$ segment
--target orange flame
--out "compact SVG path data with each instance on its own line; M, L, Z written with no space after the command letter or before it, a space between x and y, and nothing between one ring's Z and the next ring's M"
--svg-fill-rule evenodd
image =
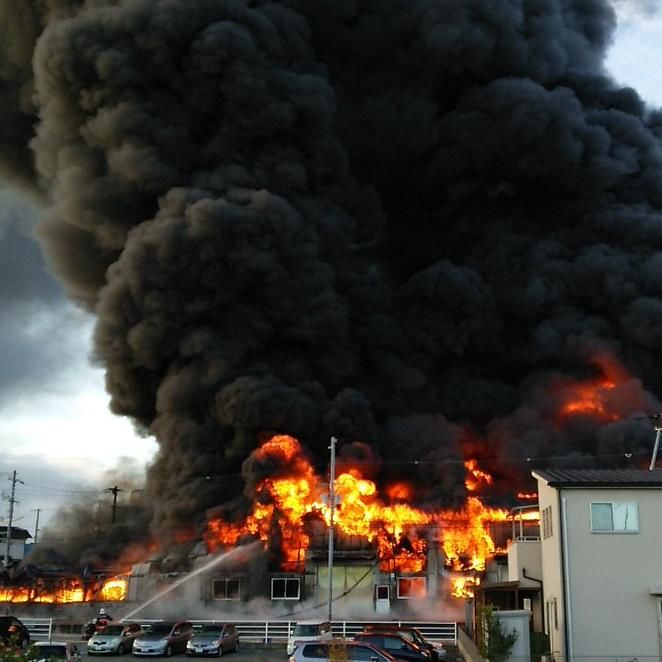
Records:
M39 587L33 588L21 587L0 589L0 602L11 602L13 603L22 602L56 603L58 604L83 602L85 599L85 594L82 587L73 585L65 588L60 588L52 592L41 591Z
M386 492L388 496L391 501L407 501L411 500L412 496L412 490L410 486L405 483L400 482L391 485L387 487Z
M125 599L127 591L127 580L124 578L120 578L116 577L105 581L100 593L100 599L104 601L120 601Z
M484 571L486 559L496 551L495 545L489 532L489 524L493 522L502 522L507 520L508 516L507 510L484 507L480 500L475 497L469 497L463 510L456 512L445 511L442 515L442 546L448 563L455 571L469 570Z
M607 377L600 379L567 387L569 399L561 408L560 416L583 415L592 416L607 421L619 420L619 414L609 409L606 394L616 387L616 383Z
M522 492L518 492L517 494L517 498L521 500L535 500L538 498L538 494L534 492L530 493Z
M475 492L479 487L489 486L493 484L493 480L492 476L479 468L478 463L476 459L470 459L464 462L464 465L468 472L468 474L465 480L465 486L468 492Z
M339 535L358 536L373 544L377 552L382 572L419 573L426 568L429 541L421 528L433 524L440 528L440 542L449 565L458 571L484 569L486 556L494 552L494 545L488 529L490 522L506 520L508 511L484 507L478 498L472 496L461 511L443 510L430 513L402 503L387 505L378 498L375 483L362 477L359 469L349 469L337 477L334 483L335 499L334 526ZM284 568L303 560L311 539L304 530L306 520L310 517L330 526L331 513L326 496L327 488L304 457L298 441L290 436L278 435L270 439L257 450L254 457L263 460L272 459L281 466L278 477L267 477L257 486L255 503L252 513L241 523L230 523L218 518L209 522L205 538L211 552L222 546L234 546L242 536L251 535L265 542L274 542L274 530L279 533ZM386 491L391 500L404 501L412 494L411 486L401 482L390 486ZM466 464L475 479L489 484L492 477L478 469L475 460Z
M451 579L453 589L452 587L451 595L458 598L469 599L474 597L474 588L480 584L480 577L476 576L458 576Z
M38 579L30 586L0 587L0 602L10 602L14 603L25 602L60 604L88 602L92 600L113 601L120 601L126 598L128 582L126 577L117 576L98 582L88 583L85 588L82 580L73 578L57 580L55 586L42 579Z

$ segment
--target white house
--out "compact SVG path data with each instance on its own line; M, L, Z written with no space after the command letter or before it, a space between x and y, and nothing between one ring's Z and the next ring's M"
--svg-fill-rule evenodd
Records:
M11 532L11 537L8 552L11 561L18 561L23 559L26 554L26 541L33 536L28 531L19 527L12 527ZM4 557L7 547L7 526L0 526L0 564Z
M600 662L604 660L660 660L662 653L662 470L542 470L532 472L537 480L540 512L541 556L545 626L554 659L572 662Z

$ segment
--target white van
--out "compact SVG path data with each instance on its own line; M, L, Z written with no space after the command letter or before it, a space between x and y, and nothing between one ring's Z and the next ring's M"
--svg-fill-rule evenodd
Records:
M327 620L304 620L296 623L289 634L287 644L287 654L292 656L296 642L306 642L323 639L332 639L331 623Z

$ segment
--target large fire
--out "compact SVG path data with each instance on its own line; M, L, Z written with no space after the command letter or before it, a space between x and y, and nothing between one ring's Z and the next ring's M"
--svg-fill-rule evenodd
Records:
M94 599L105 601L120 601L126 599L127 579L123 577L115 577L103 581L93 588L84 588L82 582L77 579L64 580L58 581L56 586L49 586L42 580L37 580L31 587L6 587L0 588L0 602L10 602L17 603L21 602L52 603L57 604L85 602Z
M424 510L411 506L415 487L402 480L385 486L383 499L378 495L376 483L365 477L360 466L347 463L334 481L333 529L339 541L351 546L353 538L361 540L376 552L381 572L415 575L425 570L432 545L443 551L444 562L452 581L451 594L458 597L469 597L478 583L490 557L506 549L499 548L494 538L494 527L510 519L507 509L487 507L481 499L494 488L494 479L478 462L491 462L484 457L484 441L467 432L462 446L465 457L465 486L468 496L463 506L455 509ZM285 435L276 435L266 441L251 456L257 466L264 466L264 476L255 485L252 511L240 522L216 518L208 522L205 538L210 553L234 546L248 536L263 541L279 557L282 570L302 571L311 547L324 548L323 534L331 524L328 482L317 473L295 438ZM580 381L556 381L548 388L554 419L561 426L573 416L587 416L606 423L623 418L624 407L646 410L642 389L613 358L605 354L591 360L600 373L593 378ZM50 591L38 583L30 588L0 588L0 601L79 602L90 600L124 600L128 589L125 578L115 577L92 590L74 581ZM535 492L518 492L516 499L531 502L531 510L517 508L520 530L524 521L538 520Z
M334 484L335 499L334 524L337 535L360 537L375 545L382 571L408 574L422 572L426 565L429 544L440 544L444 551L448 567L457 572L484 571L486 558L495 552L495 546L489 531L490 524L507 520L507 510L485 507L477 497L470 497L463 509L428 512L406 504L413 490L403 482L386 488L391 503L387 504L378 497L375 483L362 477L359 467L348 469L336 477ZM326 496L328 488L306 459L297 440L287 435L277 435L265 442L256 454L259 459L279 461L279 476L265 478L257 487L253 512L241 523L231 523L218 518L209 522L206 540L211 551L235 545L240 538L251 535L265 542L273 540L274 524L279 524L284 569L292 569L294 564L303 561L310 544L307 522L316 520L330 526L331 512ZM468 471L467 486L480 482L490 484L492 478L480 469L474 459L466 463ZM432 530L437 531L439 540L430 541L429 534Z

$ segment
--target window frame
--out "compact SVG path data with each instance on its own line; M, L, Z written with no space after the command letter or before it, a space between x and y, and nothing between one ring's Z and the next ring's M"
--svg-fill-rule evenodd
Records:
M216 578L212 579L212 599L220 601L241 601L241 596L242 580L238 577L229 577L227 578ZM230 596L228 594L228 582L236 582L237 586L236 597ZM216 593L214 585L221 582L225 583L225 588L224 597Z
M427 596L428 593L427 578L419 576L401 576L397 578L396 585L396 593L397 599L415 599ZM424 589L423 593L418 593L414 592L407 595L401 593L401 583L403 580L415 583L420 583L422 582Z
M292 600L296 601L301 600L301 577L272 577L270 585L270 594L271 600ZM298 589L296 597L287 597L287 586L288 582L297 582ZM284 589L282 597L274 597L274 582L278 582L284 582Z
M640 525L638 503L637 501L589 501L590 532L594 534L636 534L640 533ZM627 506L634 506L635 523L633 528L616 528L615 506L626 507L626 524L628 515L627 510ZM604 506L609 505L611 509L611 528L596 528L596 523L594 517L594 506Z

